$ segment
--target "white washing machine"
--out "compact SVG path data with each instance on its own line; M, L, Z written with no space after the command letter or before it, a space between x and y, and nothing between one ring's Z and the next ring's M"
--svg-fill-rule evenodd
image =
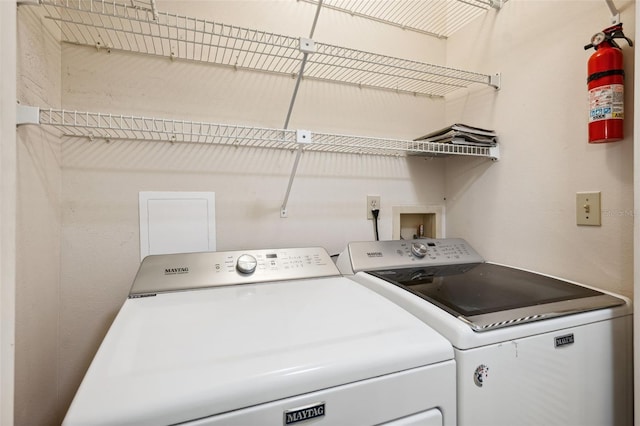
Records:
M340 271L406 309L447 338L454 347L457 372L458 424L462 426L489 426L544 425L574 426L632 425L632 309L627 299L574 283L524 270L486 262L468 243L460 239L422 239L412 240L350 243L337 261Z
M149 256L143 260L128 298L122 306L90 366L63 422L65 426L112 425L307 425L456 425L455 388L455 363L451 344L421 321L379 295L341 276L324 248L300 248Z

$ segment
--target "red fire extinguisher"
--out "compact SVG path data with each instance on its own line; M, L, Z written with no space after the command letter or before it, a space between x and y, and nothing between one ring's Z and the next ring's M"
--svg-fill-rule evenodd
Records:
M618 141L624 138L623 130L624 120L624 82L623 53L614 39L623 38L628 42L629 46L633 46L632 41L624 35L622 28L622 22L595 34L588 45L584 46L585 51L593 47L595 51L588 60L588 77L587 81L589 94L589 143L602 143Z

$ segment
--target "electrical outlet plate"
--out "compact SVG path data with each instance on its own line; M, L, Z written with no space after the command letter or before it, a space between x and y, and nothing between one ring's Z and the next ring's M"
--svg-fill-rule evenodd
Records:
M601 226L601 202L600 198L601 194L600 192L578 192L576 195L576 224L586 226Z
M380 196L376 195L368 195L367 198L367 219L374 219L371 210L376 209L380 210Z

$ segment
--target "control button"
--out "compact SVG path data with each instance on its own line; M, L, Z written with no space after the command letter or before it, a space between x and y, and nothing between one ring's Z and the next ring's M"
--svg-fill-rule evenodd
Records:
M423 258L427 253L427 247L425 244L417 242L413 242L411 246L411 251L413 255L419 258Z
M240 273L246 274L250 274L254 272L256 268L257 264L256 258L248 254L244 254L239 257L237 261L236 268Z

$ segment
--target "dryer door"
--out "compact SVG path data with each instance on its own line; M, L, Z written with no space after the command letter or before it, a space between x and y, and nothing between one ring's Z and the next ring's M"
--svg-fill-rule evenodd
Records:
M299 396L271 402L186 423L189 426L245 426L249 425L278 426L305 424L307 420L312 420L312 425L346 425L357 424L366 425L413 426L456 426L455 362L451 360L445 362L361 381Z

